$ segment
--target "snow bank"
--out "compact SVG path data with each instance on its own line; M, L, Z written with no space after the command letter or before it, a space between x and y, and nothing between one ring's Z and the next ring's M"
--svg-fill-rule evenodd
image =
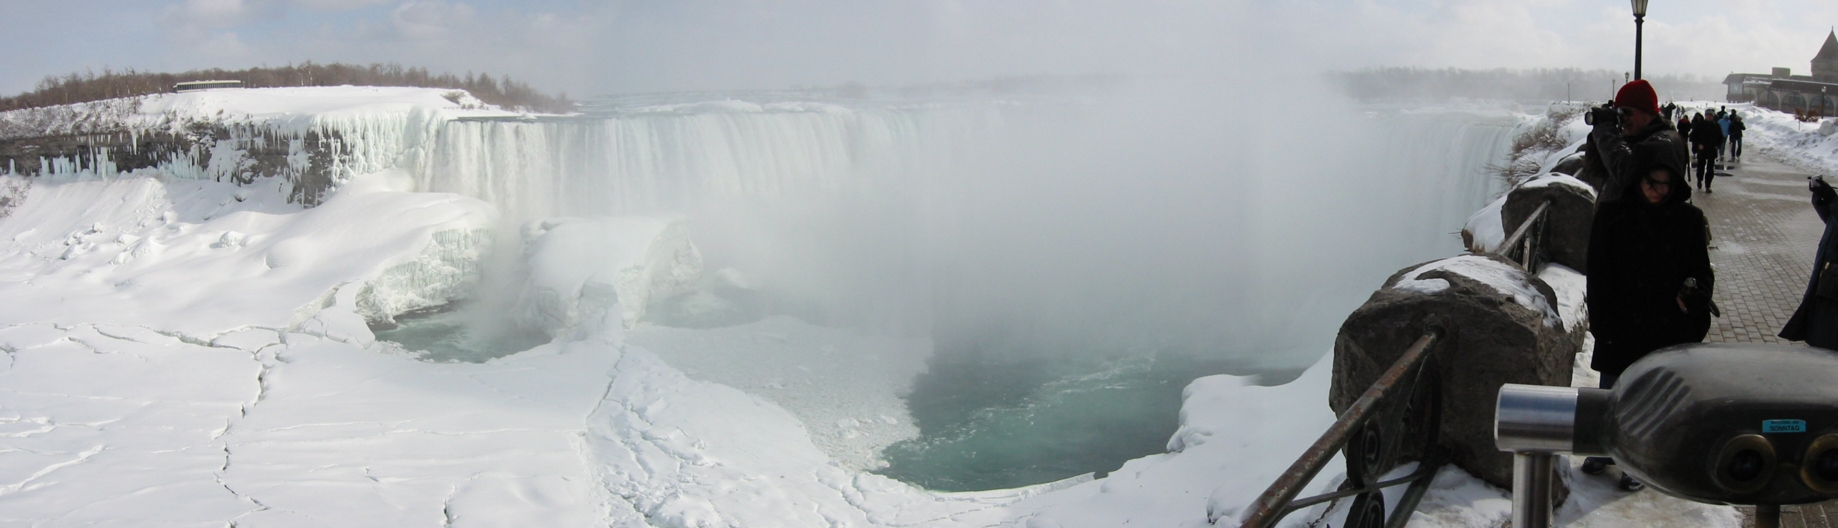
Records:
M1826 119L1816 123L1804 123L1797 120L1792 114L1756 107L1751 104L1728 105L1743 117L1745 126L1744 136L1745 150L1758 150L1793 165L1830 176L1838 174L1838 135L1823 131L1838 126L1838 121Z
M1464 231L1470 235L1468 250L1474 253L1484 253L1497 251L1507 235L1503 226L1501 213L1508 197L1503 194L1471 215L1465 224Z
M261 181L254 187L144 175L85 181L32 180L23 202L0 220L0 272L10 280L0 281L0 322L104 323L148 326L204 339L248 325L282 329L320 308L330 305L332 291L349 282L367 286L368 317L382 315L375 310L410 309L444 302L474 279L476 240L455 242L492 225L495 217L488 204L455 195L404 192L388 187L389 174L380 174L310 210L281 202L278 181Z

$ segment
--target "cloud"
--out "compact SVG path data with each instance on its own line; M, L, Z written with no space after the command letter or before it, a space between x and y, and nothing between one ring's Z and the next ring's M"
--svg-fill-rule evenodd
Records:
M477 12L469 5L462 3L449 3L438 0L404 2L390 12L388 20L390 25L399 37L412 41L442 40L457 31L463 31L473 24Z
M272 3L261 0L185 0L182 4L167 8L165 18L166 24L189 28L204 27L218 28L232 27L246 23L259 14L267 11L273 7Z
M79 64L109 64L119 67L234 67L302 61L393 62L447 71L489 71L575 94L690 89L767 88L859 82L876 85L965 80L1005 75L1119 73L1150 77L1189 76L1230 77L1249 68L1298 73L1379 66L1631 69L1633 29L1626 5L1579 0L1266 0L1101 2L1088 0L1008 0L997 2L954 0L694 0L176 0L152 5L121 0L119 8L163 37L154 42L110 36L78 41L62 54ZM1786 65L1802 72L1838 13L1838 3L1827 0L1683 0L1653 6L1645 27L1645 66L1652 73L1720 74ZM32 19L65 26L88 16L80 3L52 2L30 6ZM27 84L48 72L16 69L30 61L0 54L0 75L11 85ZM149 31L123 28L121 35L145 35Z

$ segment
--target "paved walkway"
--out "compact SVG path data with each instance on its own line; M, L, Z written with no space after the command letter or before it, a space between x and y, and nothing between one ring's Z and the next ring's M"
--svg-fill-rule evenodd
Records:
M1728 176L1719 176L1712 185L1713 193L1694 192L1693 202L1705 212L1711 224L1712 240L1711 261L1716 272L1715 301L1724 315L1715 319L1707 342L1784 342L1775 336L1796 308L1804 291L1823 226L1811 207L1804 172L1754 154L1742 163L1727 166Z
M1804 292L1823 225L1811 208L1806 183L1807 173L1762 157L1757 151L1741 163L1728 165L1729 176L1717 177L1710 193L1695 192L1693 202L1705 212L1711 224L1712 238L1711 260L1716 272L1715 300L1724 315L1716 319L1706 342L1784 342L1775 335L1795 310ZM1800 506L1783 506L1780 525L1785 528L1809 527L1838 528L1838 501ZM1744 507L1745 526L1754 526L1753 509Z

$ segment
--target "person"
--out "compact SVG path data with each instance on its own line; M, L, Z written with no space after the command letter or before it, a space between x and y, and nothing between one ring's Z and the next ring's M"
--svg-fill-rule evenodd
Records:
M1688 115L1681 114L1676 128L1681 137L1688 138L1690 137L1690 129L1691 123L1690 116Z
M1632 172L1633 159L1658 157L1682 167L1687 163L1688 150L1684 139L1667 120L1660 118L1656 90L1645 80L1635 80L1623 86L1610 106L1591 109L1592 129L1584 146L1584 167L1577 176L1597 187L1597 209L1620 200L1626 195L1637 191L1630 190L1640 177Z
M1686 201L1691 191L1685 184L1685 166L1653 156L1643 156L1633 162L1636 171L1645 176L1638 182L1638 196L1599 208L1592 227L1587 256L1588 265L1586 302L1595 343L1591 368L1601 373L1600 388L1612 388L1627 367L1650 352L1667 346L1701 341L1709 330L1711 295L1715 278L1708 258L1708 228L1703 212ZM1584 461L1583 472L1600 475L1613 459L1592 456ZM1643 488L1643 484L1623 473L1619 487L1631 491Z
M1803 342L1815 347L1838 350L1838 266L1833 266L1832 261L1838 248L1838 221L1834 221L1834 206L1838 204L1838 193L1820 177L1809 181L1814 209L1826 226L1815 254L1813 270L1801 303L1778 334L1780 338Z
M1715 115L1708 116L1701 114L1694 117L1691 138L1697 165L1696 170L1698 187L1707 193L1713 193L1711 187L1715 174L1715 160L1717 153L1717 146L1722 140L1722 135L1718 126L1712 119Z
M1742 150L1742 144L1743 132L1746 128L1740 116L1737 112L1732 111L1730 117L1730 124L1728 128L1730 151L1732 158L1732 162L1740 162Z
M1719 136L1719 142L1717 142L1717 160L1722 163L1722 156L1727 153L1730 146L1730 112L1724 112L1724 110L1717 110L1717 131L1722 132L1722 136Z

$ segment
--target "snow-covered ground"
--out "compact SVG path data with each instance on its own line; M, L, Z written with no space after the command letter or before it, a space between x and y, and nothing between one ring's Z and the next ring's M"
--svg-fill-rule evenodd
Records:
M143 115L235 115L248 120L365 129L381 146L375 169L357 172L316 208L287 204L279 181L239 187L180 170L0 179L0 390L0 526L802 526L1077 527L1228 525L1334 418L1326 403L1330 361L1321 361L1292 383L1266 388L1245 377L1209 376L1185 388L1180 427L1164 453L1131 461L1115 472L1013 490L939 494L874 474L880 448L917 430L899 400L923 365L929 341L820 326L783 316L727 328L696 330L642 325L619 300L644 299L695 283L704 269L692 246L672 233L673 218L552 219L525 226L527 269L516 317L557 337L549 344L482 363L431 363L375 338L366 323L456 299L474 284L500 212L483 200L425 189L399 166L425 154L433 126L456 117L489 112L428 89L331 88L221 91L151 97L139 106ZM1685 524L1730 524L1733 509L1682 507L1650 493L1622 497L1597 480L1579 477L1559 520L1578 526L1640 525L1671 514ZM1507 517L1505 494L1453 469L1444 469L1414 526L1495 526ZM1542 274L1556 289L1565 326L1580 319L1581 277L1553 267ZM1314 493L1338 484L1338 461L1309 487ZM1319 508L1293 516L1292 525L1335 514Z

